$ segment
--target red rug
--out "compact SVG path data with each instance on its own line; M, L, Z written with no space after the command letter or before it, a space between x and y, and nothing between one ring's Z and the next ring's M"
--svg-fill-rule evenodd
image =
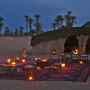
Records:
M35 74L36 74L34 78L35 81L72 81L81 82L85 82L87 79L89 75L90 71L90 64L85 64L81 65L77 63L75 63L71 64L66 66L68 67L64 68L60 68L60 67L56 69L51 70L53 69L41 69L40 71L36 71ZM9 73L1 73L0 71L0 79L7 79L22 80L27 80L27 78L26 74L22 72L18 72L17 74L17 72Z
M59 68L55 70L42 70L37 73L37 75L36 80L43 81L73 81L82 82L86 81L89 75L90 71L90 65L88 64L82 64L84 65L76 64L71 64L73 65L68 65L68 67L64 68Z

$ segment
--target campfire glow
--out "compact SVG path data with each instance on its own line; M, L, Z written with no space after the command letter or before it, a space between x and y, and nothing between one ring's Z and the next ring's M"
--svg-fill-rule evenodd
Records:
M19 60L19 57L16 57L17 60Z
M16 65L16 62L12 61L14 62L10 63L14 66Z
M10 63L11 61L11 59L10 58L5 62Z
M74 49L73 52L74 54L78 54L79 53L78 49Z
M65 68L66 66L65 62L64 64L63 62L61 65L62 68Z
M78 62L81 64L83 64L83 61Z
M46 62L48 60L44 59L43 58L42 62Z
M37 67L37 70L40 70L40 67Z
M26 60L24 59L22 59L23 64Z
M30 75L28 79L31 81L33 80L33 77L31 76Z

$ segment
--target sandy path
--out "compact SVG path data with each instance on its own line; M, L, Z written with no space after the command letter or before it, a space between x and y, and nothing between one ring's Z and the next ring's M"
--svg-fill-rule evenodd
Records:
M72 82L64 81L63 82L59 81L36 81L32 82L24 81L10 80L0 80L0 90L90 90L90 85L89 81L85 83L76 82Z

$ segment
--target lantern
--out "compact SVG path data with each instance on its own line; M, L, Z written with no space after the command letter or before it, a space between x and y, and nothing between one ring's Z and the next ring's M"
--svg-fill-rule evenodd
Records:
M16 56L16 60L19 60L21 58L17 57Z
M78 54L79 53L78 49L74 49L73 52L74 54Z
M28 80L32 81L34 79L32 78L34 77L30 76L29 75Z
M11 59L10 58L5 62L10 63L11 61Z
M38 65L37 70L40 70L40 67Z
M66 67L66 64L65 63L61 63L61 67L64 68Z
M44 59L43 58L42 62L46 62L48 60Z
M83 64L83 61L78 62L81 64Z
M24 59L22 59L23 64L26 60Z
M16 65L16 62L12 61L14 62L10 63L14 66Z

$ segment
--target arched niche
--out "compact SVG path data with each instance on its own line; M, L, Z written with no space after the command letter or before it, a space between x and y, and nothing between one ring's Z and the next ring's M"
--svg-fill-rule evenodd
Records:
M68 53L72 52L73 49L79 49L79 41L76 36L71 36L67 37L67 38L64 45L64 53Z
M86 54L90 54L90 37L89 37L86 44L86 48L85 52Z

